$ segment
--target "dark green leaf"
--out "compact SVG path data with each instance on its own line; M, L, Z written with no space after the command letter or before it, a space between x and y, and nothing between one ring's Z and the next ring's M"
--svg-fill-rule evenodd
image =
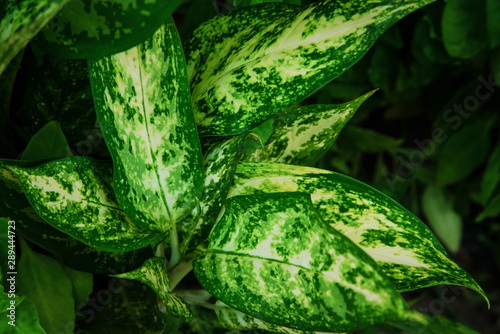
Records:
M491 199L491 200L485 208L484 211L481 212L476 219L477 222L480 222L489 217L495 217L499 215L500 213L500 193L499 193Z
M346 70L362 57L385 30L404 16L432 1L428 0L366 2L361 0L343 1L317 1L305 8L281 3L271 3L243 8L205 22L194 32L194 36L185 45L195 118L200 135L228 135L241 133L262 123L277 113L299 102Z
M51 121L39 130L31 139L26 148L23 152L20 157L21 160L38 160L55 159L68 157L73 155L70 149L63 132L62 131L59 122L55 121Z
M44 28L36 40L46 53L60 57L71 58L94 58L106 56L128 49L150 37L181 2L181 0L135 0L131 1L111 0L106 1L94 0L73 0Z
M486 0L487 23L490 45L492 49L500 45L500 2L496 0Z
M481 122L471 125L466 125L451 135L445 143L442 151L439 157L437 175L438 183L442 186L460 181L464 179L468 176L479 166L484 162L488 155L490 144L490 137L489 135L491 124L487 122Z
M486 203L491 197L495 189L500 181L500 142L499 142L491 154L488 161L485 172L484 172L481 185L481 191L480 198L482 203Z
M235 7L235 9L237 9L241 8L258 4L267 3L275 3L280 2L295 5L301 5L301 0L234 0L233 3Z
M181 45L174 22L171 18L168 23L164 25L149 39L134 48L115 55L90 61L91 79L97 113L104 137L113 158L114 166L114 184L117 198L124 210L136 224L147 230L169 232L192 211L201 195L203 184L203 170L201 150L192 113L184 56Z
M446 3L443 15L442 22L442 31L445 48L451 56L465 59L472 58L488 45L488 33L486 25L486 0L471 1L469 0L451 0Z
M81 304L86 305L88 302L88 296L92 293L93 289L93 275L91 274L79 271L73 270L68 267L63 267L64 271L70 280L72 288L72 295L75 302L75 307Z

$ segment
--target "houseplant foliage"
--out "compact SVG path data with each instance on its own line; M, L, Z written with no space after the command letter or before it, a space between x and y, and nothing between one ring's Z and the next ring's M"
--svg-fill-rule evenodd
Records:
M108 160L73 155L58 123L48 122L17 160L2 159L0 165L1 216L16 221L20 249L17 304L19 315L17 325L34 333L86 330L97 333L107 331L154 333L205 332L224 327L228 332L249 329L285 333L346 332L384 323L409 331L425 326L428 332L472 332L466 327L443 318L431 318L410 309L399 293L442 283L469 287L488 299L474 279L450 259L435 236L417 217L382 193L347 176L311 167L326 151L358 108L373 92L340 105L295 105L348 69L366 53L380 35L401 18L433 1L319 1L306 6L286 3L246 2L238 9L204 22L182 42L171 16L179 1L110 1L108 7L97 1L44 1L4 1L2 5L1 84L11 90L19 62L15 55L41 30L31 45L47 64L66 68L67 77L88 65L89 80L84 88L74 86L75 98L88 99L91 89L97 120L109 152ZM92 273L112 276L106 289L92 289ZM33 84L33 90L47 90L46 100L63 89L56 82L49 88ZM83 11L77 23L71 23L68 16ZM47 151L37 146L40 139L52 145ZM15 332L14 328L2 322L2 332ZM5 292L1 294L1 304L10 302ZM7 270L1 262L4 288ZM91 292L102 305L93 306ZM51 289L32 288L50 284ZM56 61L51 55L69 59Z

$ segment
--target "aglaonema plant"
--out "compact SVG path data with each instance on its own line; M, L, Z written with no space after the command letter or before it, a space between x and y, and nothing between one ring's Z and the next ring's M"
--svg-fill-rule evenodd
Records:
M411 332L452 333L473 331L458 323L412 311L399 293L441 284L459 285L475 290L487 300L485 293L469 274L452 261L434 235L417 217L382 193L365 184L344 175L311 167L331 147L342 128L373 91L343 105L297 105L304 99L345 71L365 54L383 32L400 19L432 0L329 1L302 6L280 3L248 5L202 23L183 44L170 14L178 3L157 9L163 20L154 20L130 39L118 23L146 10L147 1L128 6L112 0L113 11L96 1L90 5L103 19L92 28L73 26L67 16L83 8L78 2L46 1L52 5L40 8L44 21L31 20L24 31L42 30L32 45L56 56L87 59L91 91L98 122L113 161L96 160L64 150L40 157L38 149L28 146L19 160L2 160L0 166L1 216L18 221L19 236L23 238L20 263L32 257L67 271L72 283L81 271L140 281L140 286L129 283L129 291L113 297L110 324L89 324L88 332L112 331L124 317L123 300L134 307L136 333L208 333L218 327L234 330L254 329L282 333L347 332L383 323ZM34 333L49 333L65 326L46 310L32 308L31 299L39 307L40 298L25 286L17 304L27 306L23 325ZM1 71L36 33L6 39L20 50L2 48ZM26 7L7 1L2 26L8 26L11 17L31 11L30 1L21 1ZM86 308L78 308L68 318L71 326ZM51 130L60 133L59 124L51 122L38 133ZM35 244L53 255L49 257L32 251ZM143 28L147 20L141 16L131 23ZM67 146L64 135L53 139ZM107 26L118 28L106 35Z

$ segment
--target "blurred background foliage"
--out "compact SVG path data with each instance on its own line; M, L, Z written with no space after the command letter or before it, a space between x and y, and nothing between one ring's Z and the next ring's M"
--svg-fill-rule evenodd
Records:
M365 182L384 192L409 209L427 223L446 247L451 257L473 276L487 293L492 305L490 312L479 295L467 290L444 287L429 288L405 294L415 309L423 312L439 314L464 323L482 333L500 333L500 246L500 116L500 0L450 0L436 2L405 18L386 32L369 52L352 68L300 104L329 104L350 101L375 88L380 90L365 102L341 133L336 142L316 166L345 174ZM100 159L109 158L95 116L85 61L56 59L44 55L34 47L28 47L24 53L17 56L0 78L1 157L17 158L24 154L38 154L45 157L57 148L70 146L72 152L57 152L62 156L73 154L91 156ZM174 14L182 39L187 38L196 26L216 15L247 5L248 0L185 0ZM38 142L48 143L42 146L27 146L32 153L22 152L36 132ZM374 333L381 329L369 329L361 332ZM301 0L286 0L292 4L299 4ZM386 332L394 332L389 328L381 328ZM49 121L55 121L40 131ZM303 5L312 0L302 0ZM17 80L11 85L13 75Z

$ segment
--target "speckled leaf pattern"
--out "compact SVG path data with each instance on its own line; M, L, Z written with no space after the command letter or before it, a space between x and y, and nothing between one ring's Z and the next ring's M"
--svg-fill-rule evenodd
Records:
M106 56L123 51L132 47L148 38L160 27L179 4L182 0L72 0L42 31L40 35L35 39L45 52L59 57L72 58L94 58Z
M256 126L282 110L299 102L345 71L364 55L382 33L401 18L433 0L383 0L371 1L353 0L349 1L325 0L302 7L280 3L272 3L246 7L215 18L201 25L185 45L186 56L196 123L201 135L227 135L241 133Z
M314 205L323 220L350 239L373 258L395 285L400 292L441 284L461 285L475 290L488 300L484 292L471 276L450 259L445 250L431 231L415 216L393 200L368 185L343 175L315 168L269 163L243 163L238 166L234 180L234 184L229 193L228 197L261 193L286 192L301 192L310 194Z
M139 249L160 241L164 238L164 234L142 230L136 226L117 204L112 187L112 168L110 164L83 157L73 157L53 161L33 168L20 167L13 165L3 165L1 170L6 178L17 177L21 182L24 192L35 211L48 223L57 229L88 245L105 251L116 252L124 252Z
M145 229L167 232L192 211L201 195L203 184L203 168L200 145L193 117L186 74L186 67L180 40L173 22L170 18L168 23L157 31L152 38L134 48L112 56L90 61L91 82L99 121L107 145L113 158L114 166L114 182L117 199L134 222Z
M312 205L310 195L299 193L275 193L232 197L226 201L224 211L211 233L207 253L195 259L193 265L197 278L205 289L221 301L245 313L268 322L296 329L315 331L347 331L392 319L399 319L406 310L406 305L390 281L371 258L347 238L323 222Z
M199 207L196 207L193 213L193 219L185 221L181 228L181 234L183 241L181 245L181 253L184 254L196 248L200 243L205 242L218 216L228 192L236 169L237 164L242 153L242 146L245 136L241 135L215 144L207 153L204 158L204 164L206 167L206 174L204 184L204 191L200 201Z
M146 284L152 288L164 302L168 312L175 316L180 317L188 321L192 320L192 315L189 309L183 300L179 297L171 293L170 285L168 277L164 268L164 263L165 259L158 257L154 257L145 261L141 267L133 271L117 275L111 275L117 277L137 280Z
M331 333L333 332L328 332L306 331L294 329L266 322L243 313L217 300L215 309L219 323L223 328L239 330L252 329L262 329L273 333L296 334L322 334Z
M333 144L344 126L354 114L358 108L374 92L370 92L355 100L341 105L317 105L305 106L288 109L273 117L272 132L262 148L246 155L241 161L258 162L275 162L300 165L311 165L318 161L329 149Z
M0 76L9 63L48 22L58 13L69 0L4 0L0 5Z

